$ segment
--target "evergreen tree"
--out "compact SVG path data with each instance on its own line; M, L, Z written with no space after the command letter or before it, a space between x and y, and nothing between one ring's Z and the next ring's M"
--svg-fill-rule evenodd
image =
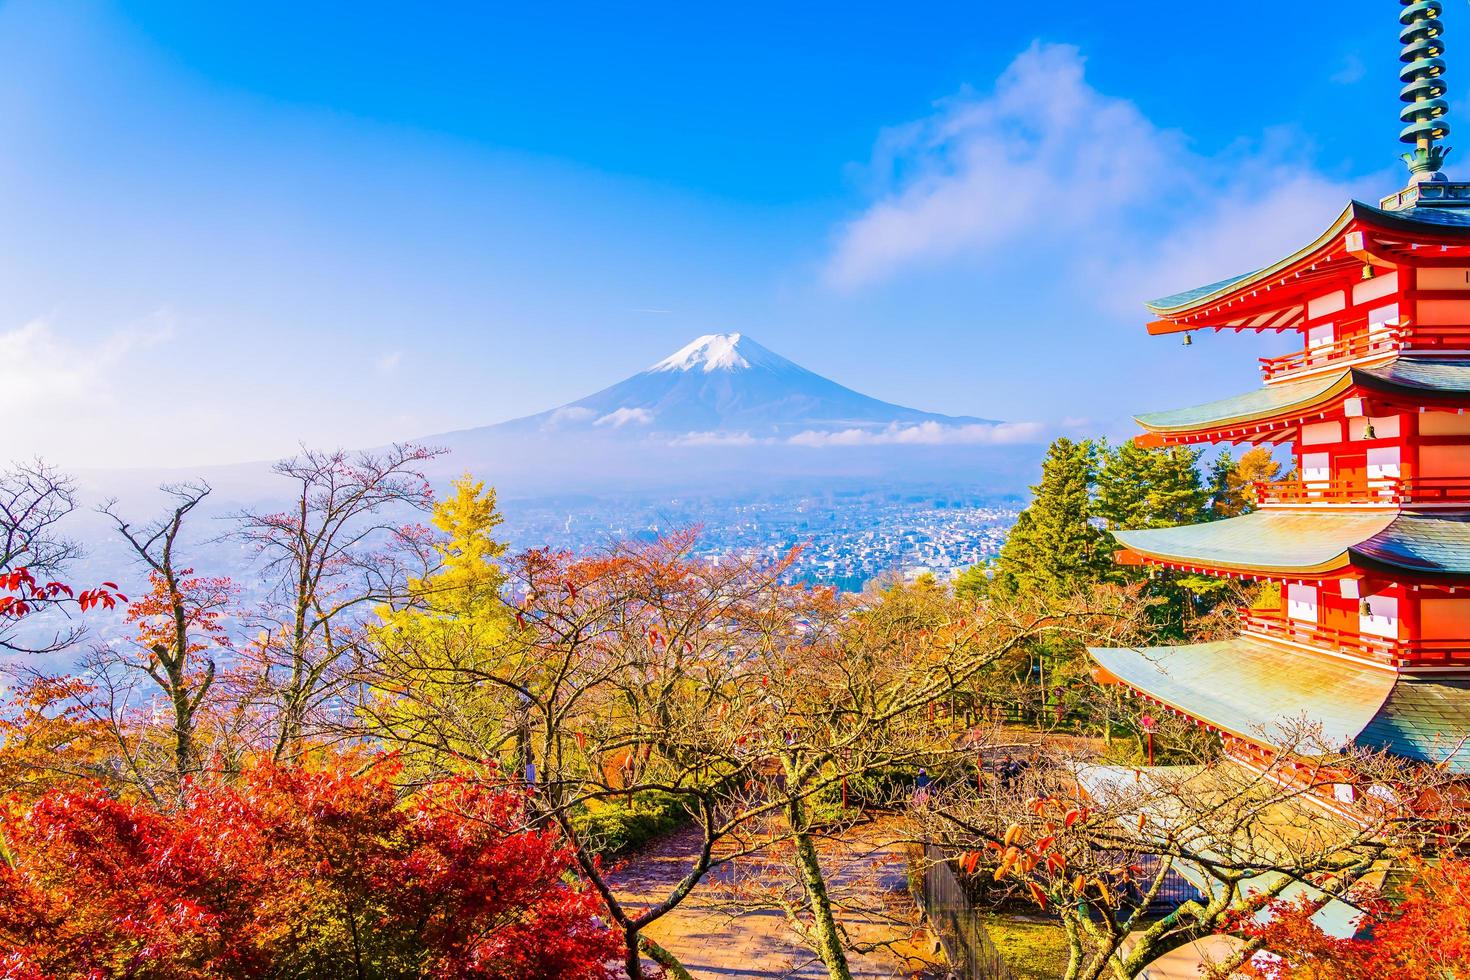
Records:
M1157 528L1196 523L1205 517L1209 496L1198 469L1200 451L1182 447L1144 449L1129 441L1113 449L1104 448L1097 483L1096 515L1112 530Z
M1243 493L1243 486L1237 471L1237 465L1231 453L1227 450L1220 453L1212 464L1206 482L1206 490L1209 500L1209 516L1213 519L1222 519L1238 516L1245 512L1248 502Z
M968 602L976 602L987 597L991 590L991 563L985 562L967 568L956 577L954 584L954 592L957 597Z
M1208 498L1198 466L1201 451L1180 446L1157 450L1151 453L1152 463L1146 497L1147 503L1147 522L1139 527L1168 527L1198 523L1205 517Z
M1149 493L1155 467L1154 453L1129 440L1114 448L1102 444L1099 454L1103 461L1097 476L1097 489L1094 513L1111 530L1137 529L1152 526Z
M1090 442L1074 442L1064 437L1053 442L1044 461L1041 482L1032 487L1033 500L1009 536L999 558L995 586L1003 591L1032 591L1053 594L1108 577L1112 570L1112 537L1093 523L1092 492L1097 470L1095 445Z

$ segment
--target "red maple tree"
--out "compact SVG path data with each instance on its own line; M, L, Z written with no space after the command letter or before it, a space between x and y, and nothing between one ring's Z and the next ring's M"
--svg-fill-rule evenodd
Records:
M379 765L366 777L351 774L353 760L337 759L329 770L258 763L232 780L191 783L177 809L167 812L92 789L55 790L6 820L4 864L0 864L0 976L30 980L62 978L349 977L405 977L604 980L621 954L619 942L596 918L596 897L566 883L572 862L553 832L525 828L523 796L502 788L456 781L425 788L403 803L390 780L391 766Z
M1262 980L1439 980L1463 976L1470 963L1470 860L1449 859L1436 863L1421 863L1398 903L1378 899L1368 903L1355 937L1339 938L1327 934L1311 919L1318 907L1310 901L1277 904L1268 919L1243 926L1242 933L1263 942L1270 955L1258 957L1240 971L1245 975Z

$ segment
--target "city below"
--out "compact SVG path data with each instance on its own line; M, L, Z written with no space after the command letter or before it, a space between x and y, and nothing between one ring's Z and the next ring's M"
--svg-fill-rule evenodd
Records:
M763 555L774 560L799 547L789 578L858 592L872 579L899 574L910 580L926 573L947 582L964 569L996 556L1022 505L1020 500L957 487L892 487L861 489L802 490L675 496L656 501L646 497L506 500L506 536L517 549L531 543L580 552L594 550L620 540L645 540L687 528L699 529L698 556L713 559L736 553Z

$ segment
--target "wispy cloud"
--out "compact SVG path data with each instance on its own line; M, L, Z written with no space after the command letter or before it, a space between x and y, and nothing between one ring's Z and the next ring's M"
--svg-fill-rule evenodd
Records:
M564 406L553 411L546 424L546 428L555 428L569 424L574 424L589 421L596 415L595 411L589 408L578 406Z
M66 405L71 415L111 403L118 396L118 368L135 353L166 341L173 335L172 319L162 312L142 322L114 330L99 341L83 342L60 334L48 320L35 320L0 334L0 411L34 417L37 403Z
M399 350L386 352L377 357L374 362L374 368L379 375L390 375L395 373L401 365L403 358L403 352Z
M1349 54L1344 60L1341 67L1329 77L1333 83L1341 85L1351 85L1363 79L1366 75L1366 67L1362 58L1355 54Z
M769 444L777 441L770 438L758 438L747 432L706 431L685 433L670 440L670 445L681 447L742 447Z
M1117 293L1132 311L1148 278L1163 266L1172 290L1200 269L1205 280L1259 266L1321 231L1356 188L1322 175L1306 164L1300 134L1266 133L1258 143L1233 145L1209 157L1193 150L1185 134L1156 125L1132 101L1102 93L1086 80L1084 57L1076 47L1036 43L1016 58L988 92L964 91L938 104L933 115L882 133L868 168L874 201L838 229L824 272L829 285L849 291L962 255L988 256L1023 245L1041 245L1058 273L1084 272L1110 302Z
M934 421L909 425L891 425L879 430L853 428L834 431L808 430L787 439L790 444L817 448L886 445L959 445L1033 443L1045 440L1047 429L1040 423L1026 422L987 424L945 425Z
M651 423L654 417L651 411L641 408L626 408L620 408L597 419L593 425L600 426L610 426L614 428L621 428L626 425L646 425Z

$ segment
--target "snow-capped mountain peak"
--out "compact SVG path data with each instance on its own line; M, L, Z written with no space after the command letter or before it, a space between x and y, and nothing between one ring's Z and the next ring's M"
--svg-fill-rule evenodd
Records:
M705 373L748 369L754 365L775 366L786 361L738 332L701 336L678 351L649 368L649 372L695 371L700 370Z
M647 369L586 397L540 414L503 423L503 429L564 434L578 432L646 438L651 433L682 437L690 434L733 433L752 438L776 438L812 431L876 430L893 425L968 425L984 421L920 411L871 398L814 373L764 347L742 333L703 335Z

